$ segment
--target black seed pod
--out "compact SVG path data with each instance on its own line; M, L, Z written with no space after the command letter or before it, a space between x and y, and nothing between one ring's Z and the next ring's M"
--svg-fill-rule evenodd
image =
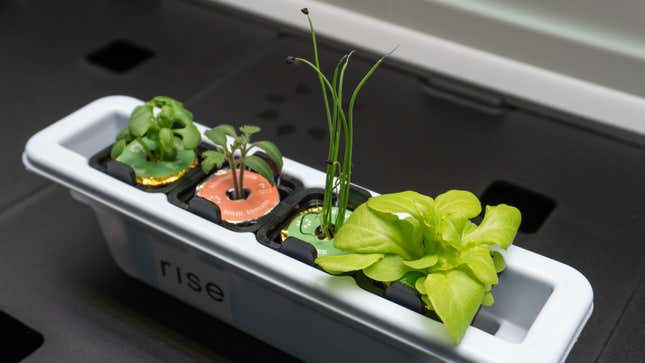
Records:
M302 8L301 11L303 14L308 15L309 13L309 12L308 8Z
M296 62L296 61L295 57L291 56L287 56L289 57L286 57L286 63L288 64L292 64Z

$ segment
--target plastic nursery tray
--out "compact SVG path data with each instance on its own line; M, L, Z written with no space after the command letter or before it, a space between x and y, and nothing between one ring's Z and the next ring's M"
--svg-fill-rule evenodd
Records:
M89 158L110 143L127 122L130 111L143 101L123 96L112 96L97 100L34 135L27 144L23 160L28 169L68 187L76 198L94 209L111 252L118 265L129 274L305 361L358 361L417 362L434 360L496 362L559 362L564 360L592 311L592 289L585 277L571 267L513 245L506 254L507 267L494 291L496 303L491 307L482 308L460 344L453 347L446 329L441 323L359 288L351 277L332 276L259 243L252 233L231 231L172 204L161 193L146 193L93 168L88 163ZM324 173L285 158L283 171L304 183L305 188L320 188L324 183Z

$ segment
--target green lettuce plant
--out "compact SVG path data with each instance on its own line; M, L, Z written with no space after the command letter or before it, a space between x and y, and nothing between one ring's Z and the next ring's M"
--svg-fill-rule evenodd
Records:
M517 208L507 205L487 206L483 219L478 226L470 220L480 215L482 209L478 198L468 191L452 190L433 198L411 191L383 195L371 198L356 209L335 236L334 246L348 254L319 257L315 262L328 272L335 274L361 270L369 278L387 283L399 281L415 288L428 308L435 311L456 343L460 342L481 304L488 306L494 303L490 288L498 282L498 274L505 266L502 252L510 246L515 237L521 221L521 214Z
M232 125L223 124L205 132L205 136L216 145L216 150L209 150L202 153L202 168L207 175L214 167L221 168L226 161L230 167L233 180L233 199L244 199L244 173L247 168L257 172L269 181L271 185L275 185L273 170L266 160L258 156L249 153L254 149L261 149L276 166L278 170L281 170L283 162L281 153L275 144L269 141L258 141L251 143L252 135L259 133L261 129L256 126L244 125L239 128L240 134L238 134ZM232 138L232 142L228 143L227 136Z
M137 176L148 177L161 177L179 172L191 166L195 161L195 154L194 149L198 147L201 141L200 132L193 123L193 114L183 107L182 103L169 97L158 96L142 105L135 107L130 117L128 126L119 133L111 150L111 157L127 164L133 168Z
M303 8L302 12L307 18L312 38L313 50L313 62L303 58L290 56L286 58L288 63L302 63L312 69L318 77L321 87L329 135L329 143L323 204L320 214L320 233L327 239L333 238L334 231L340 229L345 221L351 183L352 165L352 154L354 127L354 107L359 93L366 81L370 78L386 57L390 55L394 50L380 58L369 70L358 83L352 92L347 107L343 106L343 90L344 76L351 57L354 52L353 50L341 58L333 71L331 82L324 74L320 65L315 32L308 8ZM337 195L336 212L332 212L334 195ZM340 141L343 137L344 150L341 159L340 150ZM335 221L331 220L335 214Z

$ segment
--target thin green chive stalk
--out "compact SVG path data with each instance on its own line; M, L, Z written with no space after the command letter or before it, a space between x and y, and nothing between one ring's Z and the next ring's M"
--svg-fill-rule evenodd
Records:
M327 174L323 211L321 214L321 223L322 229L326 237L330 236L329 226L331 223L331 198L327 197L327 195L332 193L329 187L328 187L333 180L333 176L335 173L335 163L332 160L333 149L332 145L334 141L331 136L335 127L336 119L336 107L334 107L334 116L333 120L330 110L329 102L323 79L324 77L320 71L318 75L321 88L330 137L328 153L328 160L332 161L331 163L327 165ZM315 68L319 71L320 67L315 30L311 19L306 8L301 10L307 17L311 34L313 47Z
M320 225L325 227L320 230L326 237L330 237L331 233L329 227L332 223L332 217L331 213L332 209L332 197L337 187L334 181L337 170L339 164L337 160L338 156L338 151L337 140L340 136L340 129L338 126L338 108L334 106L333 111L332 126L329 130L329 144L326 171L326 186L332 185L332 187L326 187L324 191L323 204L323 209L319 215L320 221ZM340 67L345 63L347 57L342 57L339 61L334 70L332 80L332 88L338 89L338 75Z
M344 221L345 212L347 207L347 202L343 202L343 194L345 189L349 190L351 178L346 172L347 163L351 164L351 151L348 156L348 148L350 151L353 145L350 133L347 133L351 131L351 119L343 124L343 130L345 137L345 143L344 160L341 165L342 169L339 175L338 190L336 194L338 197L337 205L338 211L335 223L334 222L335 229L340 229ZM342 68L337 92L338 98L342 103L342 90L345 72L351 56L354 52L354 49L347 54L345 63ZM338 157L338 153L340 145L340 127L337 127L337 133L335 146L335 157Z
M313 23L307 11L302 11L306 16L308 20L309 25L312 38L313 49L314 53L314 62L317 69L320 69L320 66L318 53L316 37L314 28ZM328 103L327 94L325 91L325 86L323 83L322 75L319 75L319 79L323 96L326 114L329 129L333 128L332 127L332 122L330 108Z
M361 80L355 88L350 99L348 107L348 130L345 137L345 150L342 175L346 179L340 186L338 206L338 212L335 224L335 228L341 228L345 220L345 216L348 203L351 184L353 141L353 116L355 103L358 95L366 82L378 68L385 58L391 55L398 47L398 45L380 58L370 69Z
M326 237L330 239L332 232L330 227L334 224L332 220L332 203L334 194L338 195L338 188L342 179L336 177L338 169L341 165L338 161L339 150L341 134L341 124L338 120L339 108L334 106L334 129L330 131L330 142L328 159L330 163L328 167L322 213L320 214L321 220L321 230ZM334 71L334 75L332 85L336 92L336 100L342 100L342 92L344 81L344 75L351 56L354 51L351 51L350 53L342 57ZM347 130L347 122L342 122L342 129ZM338 68L342 65L339 76L338 74ZM331 184L333 187L326 187ZM335 101L335 105L338 105Z
M315 30L307 8L301 10L307 17L312 38L314 57L313 63L303 58L295 57L288 57L286 62L291 63L296 62L305 64L315 72L320 81L329 133L329 145L326 169L326 178L322 209L319 216L321 225L321 232L325 238L332 238L335 231L339 230L344 222L349 199L351 185L354 109L357 97L364 84L373 74L385 58L393 53L396 48L386 54L377 61L363 77L353 91L348 106L348 113L344 110L342 102L344 78L353 50L341 58L334 70L331 83L320 68ZM333 195L337 196L336 205L338 212L335 221L332 221ZM339 163L341 136L344 140L343 161Z

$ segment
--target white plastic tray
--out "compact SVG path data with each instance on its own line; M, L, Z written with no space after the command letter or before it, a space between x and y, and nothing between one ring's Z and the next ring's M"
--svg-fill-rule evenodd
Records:
M143 101L123 96L110 96L95 101L34 135L28 142L22 158L27 169L68 187L75 198L93 207L114 259L125 272L305 361L425 362L431 360L498 362L563 362L593 310L593 291L587 279L574 268L512 245L506 255L507 268L494 290L496 303L490 308L483 308L459 345L453 346L442 324L362 289L349 277L334 277L260 244L252 233L239 233L228 230L169 203L164 194L144 192L109 176L89 166L88 161L92 155L112 143L118 132L126 126L131 110ZM306 187L323 187L324 173L285 158L284 169L288 174L301 180Z

